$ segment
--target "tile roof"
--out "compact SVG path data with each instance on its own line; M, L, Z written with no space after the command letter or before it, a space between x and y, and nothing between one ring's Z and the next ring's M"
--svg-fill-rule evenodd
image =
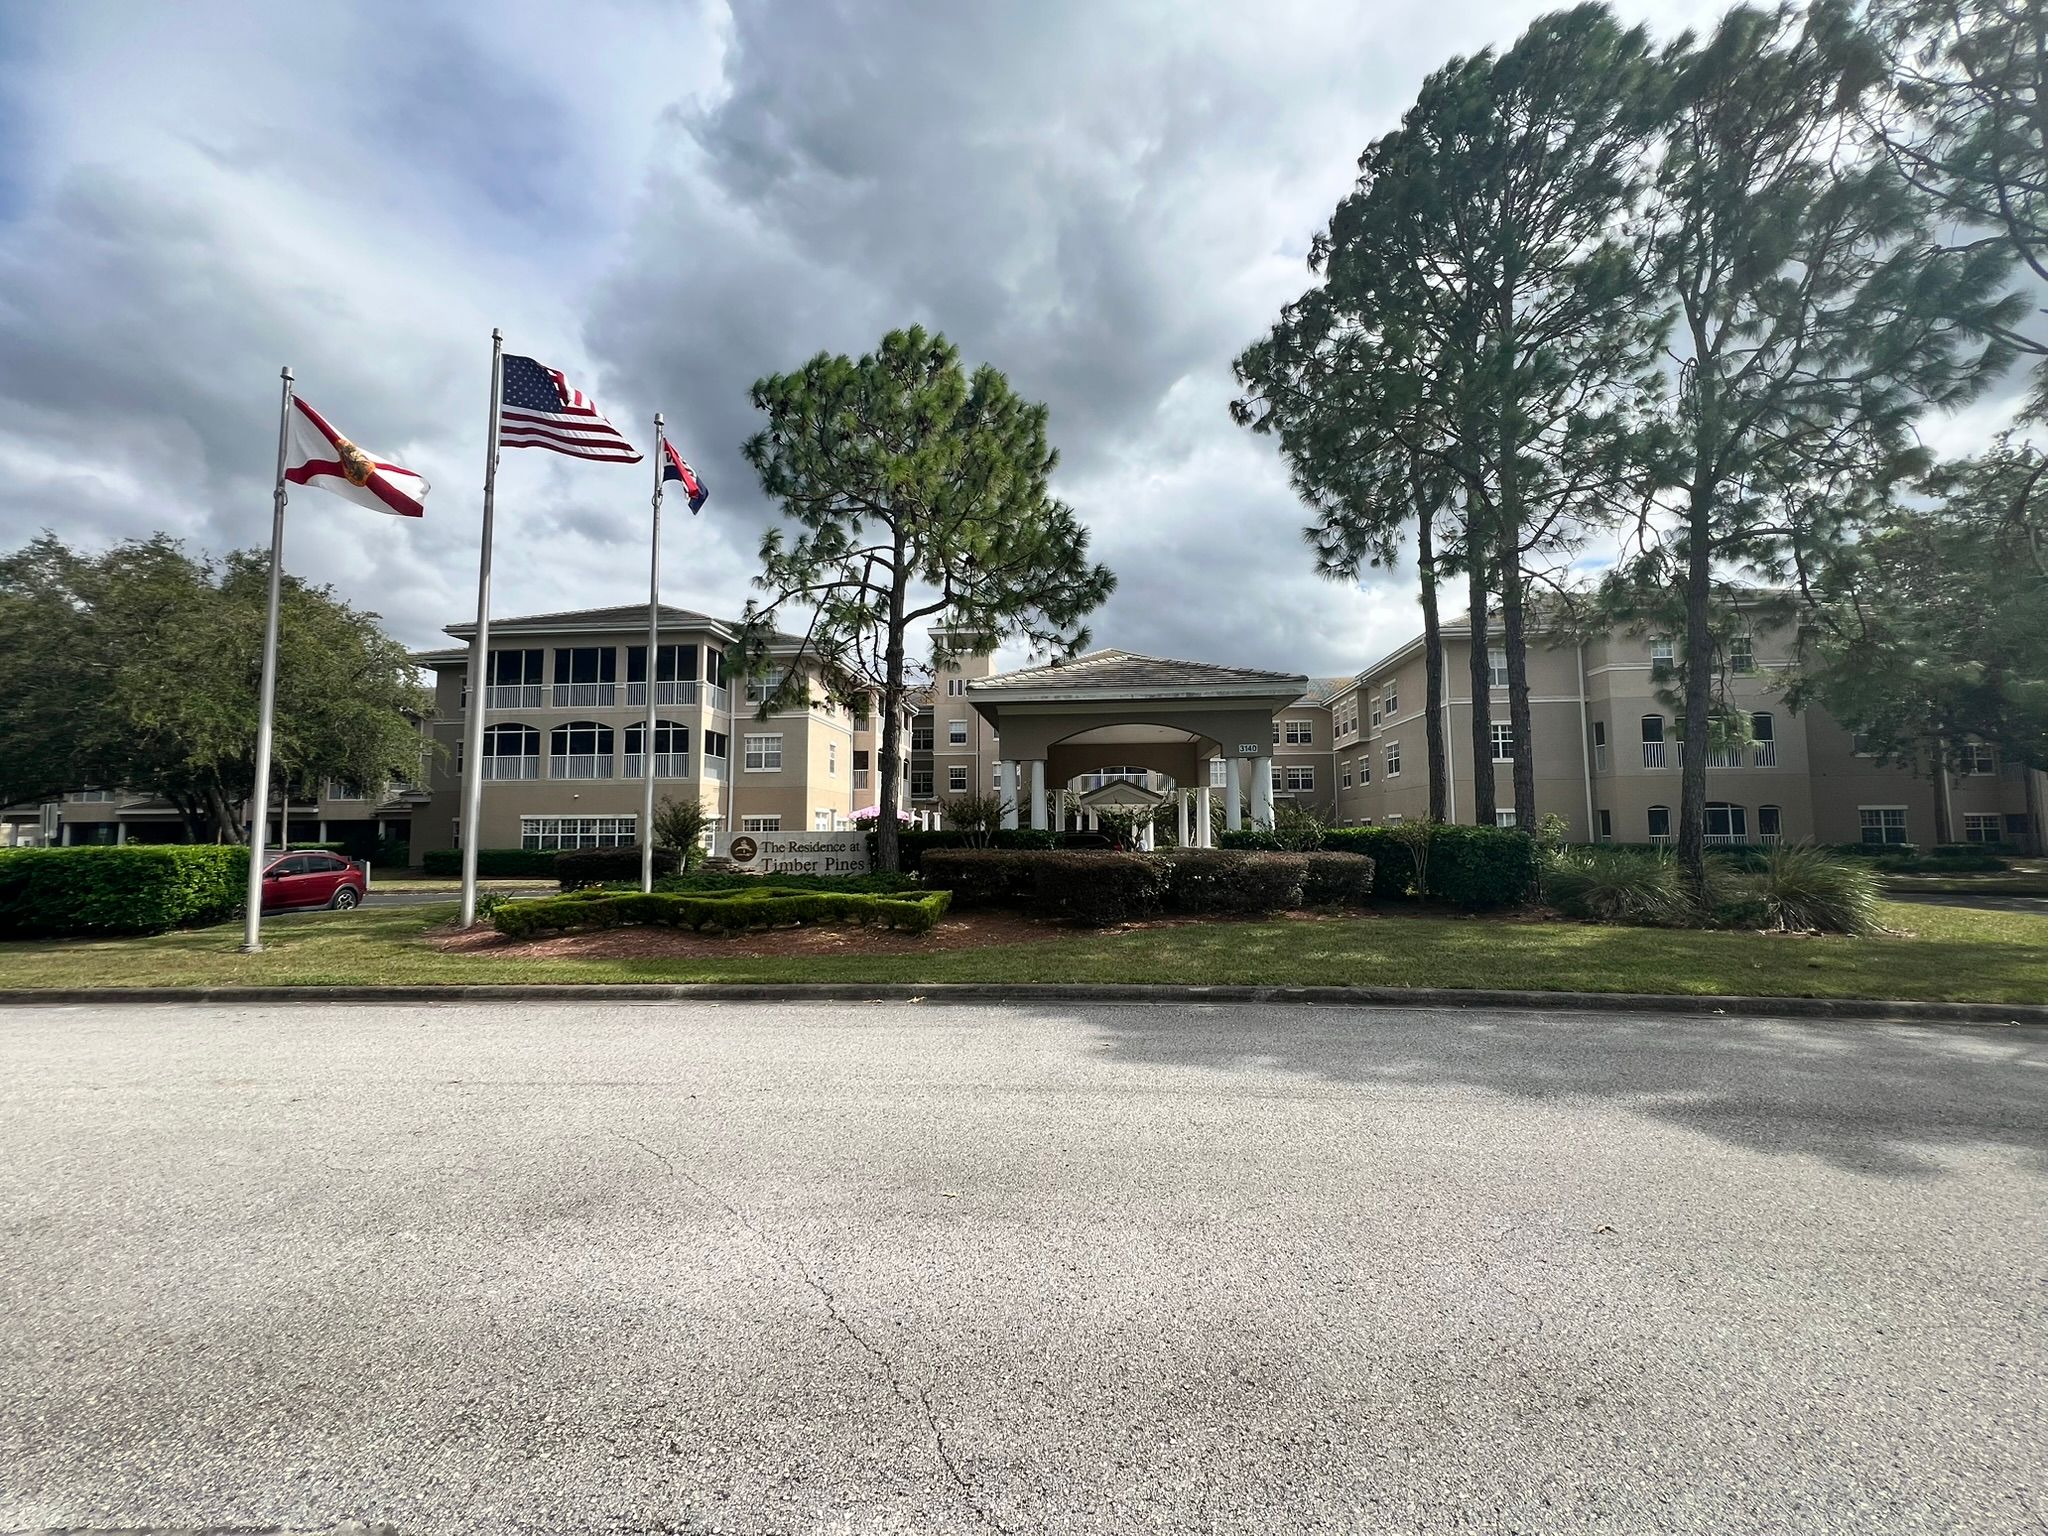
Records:
M555 624L582 627L643 627L647 617L647 604L634 604L518 616L493 616L491 628L527 628ZM729 630L737 628L737 623L663 603L660 617L664 624L713 626ZM467 621L445 626L445 632L459 636L474 633L474 621Z
M996 694L1047 689L1116 692L1179 691L1262 688L1300 691L1308 681L1303 675L1150 656L1107 647L1066 661L1049 663L970 682L967 686L970 695Z

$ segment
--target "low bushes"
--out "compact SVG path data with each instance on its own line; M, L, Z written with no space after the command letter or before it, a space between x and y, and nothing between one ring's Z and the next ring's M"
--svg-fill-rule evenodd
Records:
M1765 868L1754 877L1756 897L1765 909L1766 926L1787 930L1864 934L1877 928L1878 881L1870 869L1810 846L1788 846L1771 849Z
M1301 906L1308 858L1301 854L1191 849L1175 853L1168 858L1167 900L1176 910L1194 913L1259 914Z
M908 874L920 871L923 856L927 851L971 849L1016 850L1050 850L1059 846L1059 834L1027 828L981 833L952 829L935 831L899 830L898 839L900 872ZM876 862L876 836L871 832L868 839L870 863Z
M769 887L780 889L855 892L882 894L919 889L918 883L912 876L877 872L855 875L818 875L794 873L778 873L767 876L724 871L700 871L669 875L656 881L656 890L688 894L727 891L755 891Z
M222 920L241 908L246 892L248 849L240 846L186 845L17 849L0 852L0 935L15 937L150 933Z
M1365 905L1374 898L1377 869L1374 858L1358 853L1326 850L1296 854L1305 864L1301 901L1308 906L1343 905Z
M1962 848L1952 851L1945 847L1936 849L1926 855L1881 857L1871 861L1874 868L1885 873L1913 873L1936 874L1994 872L2003 871L2009 867L2007 861L1996 853L1980 848Z
M504 902L491 913L494 926L509 938L528 938L553 932L651 925L724 933L832 922L854 922L919 934L932 928L951 904L948 891L930 891L921 895L799 890L763 883L751 890L688 894L664 891L649 893L588 890L550 898Z
M1864 934L1877 927L1878 885L1869 862L1810 845L1773 847L1760 856L1709 857L1703 904L1688 888L1670 850L1628 847L1562 849L1551 857L1543 881L1546 898L1564 915L1600 922L1669 926Z
M1666 850L1609 847L1579 848L1563 849L1552 858L1543 878L1544 895L1564 915L1599 922L1665 926L1681 924L1691 909L1675 859Z
M531 850L520 848L481 849L477 853L478 876L482 878L553 878L557 853L553 850ZM427 850L422 856L421 865L424 874L432 876L459 876L461 872L461 854L458 849Z
M565 850L554 854L554 876L564 891L587 885L601 885L608 881L638 881L641 874L643 849L638 846ZM676 874L682 868L682 854L675 849L656 847L653 856L653 869L657 878Z
M1321 850L1365 854L1375 863L1374 894L1379 900L1432 899L1473 910L1519 904L1533 895L1539 871L1539 851L1534 839L1516 830L1437 823L1427 837L1426 889L1417 890L1414 827L1327 828ZM1268 830L1247 829L1223 834L1223 845L1231 848L1270 849L1278 847L1278 834Z
M1163 906L1169 879L1169 861L1161 855L1088 851L973 849L932 849L923 856L922 875L928 886L946 886L961 907L1011 907L1074 920L1088 926L1104 926L1148 915Z

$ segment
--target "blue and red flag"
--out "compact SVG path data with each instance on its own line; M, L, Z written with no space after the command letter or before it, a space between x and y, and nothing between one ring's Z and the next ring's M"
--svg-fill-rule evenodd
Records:
M673 444L663 439L664 461L662 476L664 483L677 482L682 486L692 513L698 513L709 494L691 467L680 455Z

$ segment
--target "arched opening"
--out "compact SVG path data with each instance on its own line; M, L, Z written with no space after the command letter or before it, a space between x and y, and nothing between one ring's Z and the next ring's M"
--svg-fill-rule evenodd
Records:
M486 780L538 779L540 775L540 737L537 728L517 723L498 723L485 728L482 739L481 777Z
M690 743L688 727L671 721L656 720L654 774L656 778L686 778L690 776ZM623 775L628 778L640 778L646 773L643 754L646 728L644 723L627 726L625 732Z
M553 727L550 740L550 777L557 779L609 779L613 777L614 732L610 726L588 721L577 721Z

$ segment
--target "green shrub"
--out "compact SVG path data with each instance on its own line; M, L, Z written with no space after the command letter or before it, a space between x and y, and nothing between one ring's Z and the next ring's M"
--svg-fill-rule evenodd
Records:
M508 937L527 938L547 933L632 926L666 926L700 932L727 933L831 922L852 922L914 933L929 931L950 907L950 893L943 891L899 895L790 889L764 883L754 890L685 894L662 891L650 893L586 890L556 897L503 902L492 915L493 926Z
M1919 852L1917 845L1910 843L1879 843L1857 842L1832 845L1822 845L1827 851L1852 857L1875 858L1898 857L1914 857Z
M479 878L553 878L557 853L553 850L530 850L518 848L482 848L476 853ZM461 854L458 849L428 850L421 859L423 873L430 876L459 876L461 872Z
M557 853L554 860L554 874L561 888L567 890L587 885L601 885L609 881L631 881L637 885L642 869L642 849L638 846L564 850ZM682 867L682 854L674 848L657 847L654 851L653 867L656 878L676 874Z
M1168 887L1168 861L1156 854L1113 852L1052 851L1018 853L1030 873L1033 907L1043 915L1064 917L1084 926L1108 926L1150 915L1161 907Z
M1335 827L1326 829L1321 851L1360 854L1372 859L1374 866L1374 898L1381 900L1415 899L1413 853L1394 827ZM1223 833L1218 840L1223 848L1276 849L1280 845L1274 833L1251 829Z
M922 857L920 875L927 886L951 889L957 906L1026 908L1032 904L1033 888L1030 860L1038 855L1035 851L984 849L946 848L929 850Z
M349 856L349 844L341 842L310 842L292 841L282 851L273 847L265 849L267 853L288 852L330 852L344 857Z
M388 837L377 840L370 856L373 867L402 870L409 866L410 854L408 841L399 838Z
M2003 871L2009 867L2006 860L1995 854L1976 850L1953 853L1941 852L1919 857L1884 857L1869 861L1876 870L1886 873L1910 873L1943 874Z
M1365 905L1373 899L1377 865L1373 858L1363 854L1325 849L1298 855L1305 863L1301 902L1308 906L1345 905Z
M1562 850L1551 856L1542 881L1547 900L1567 916L1605 923L1675 925L1687 922L1693 909L1675 860L1666 850L1629 847L1581 847Z
M729 891L751 891L767 888L884 894L919 889L918 881L910 875L876 872L854 875L824 875L781 873L765 876L728 871L693 871L657 878L655 890L689 894Z
M1861 935L1877 928L1878 881L1869 868L1813 846L1786 846L1772 850L1764 870L1755 879L1755 893L1764 911L1764 926L1793 931L1813 931Z
M1470 910L1516 905L1528 901L1536 891L1538 871L1538 846L1533 838L1517 830L1443 824L1437 827L1429 855L1428 896Z
M223 920L244 906L249 850L242 846L164 845L0 850L0 935L15 937L148 933Z
M905 829L898 832L900 872L913 873L920 871L923 853L933 850L950 850L974 847L1002 850L1055 849L1059 843L1059 833L1026 828L993 831L987 834L954 830L922 831ZM868 843L871 863L878 862L875 834L870 833Z
M1176 910L1195 913L1258 914L1298 907L1302 902L1308 860L1304 854L1194 848L1167 855L1168 877L1165 901Z

